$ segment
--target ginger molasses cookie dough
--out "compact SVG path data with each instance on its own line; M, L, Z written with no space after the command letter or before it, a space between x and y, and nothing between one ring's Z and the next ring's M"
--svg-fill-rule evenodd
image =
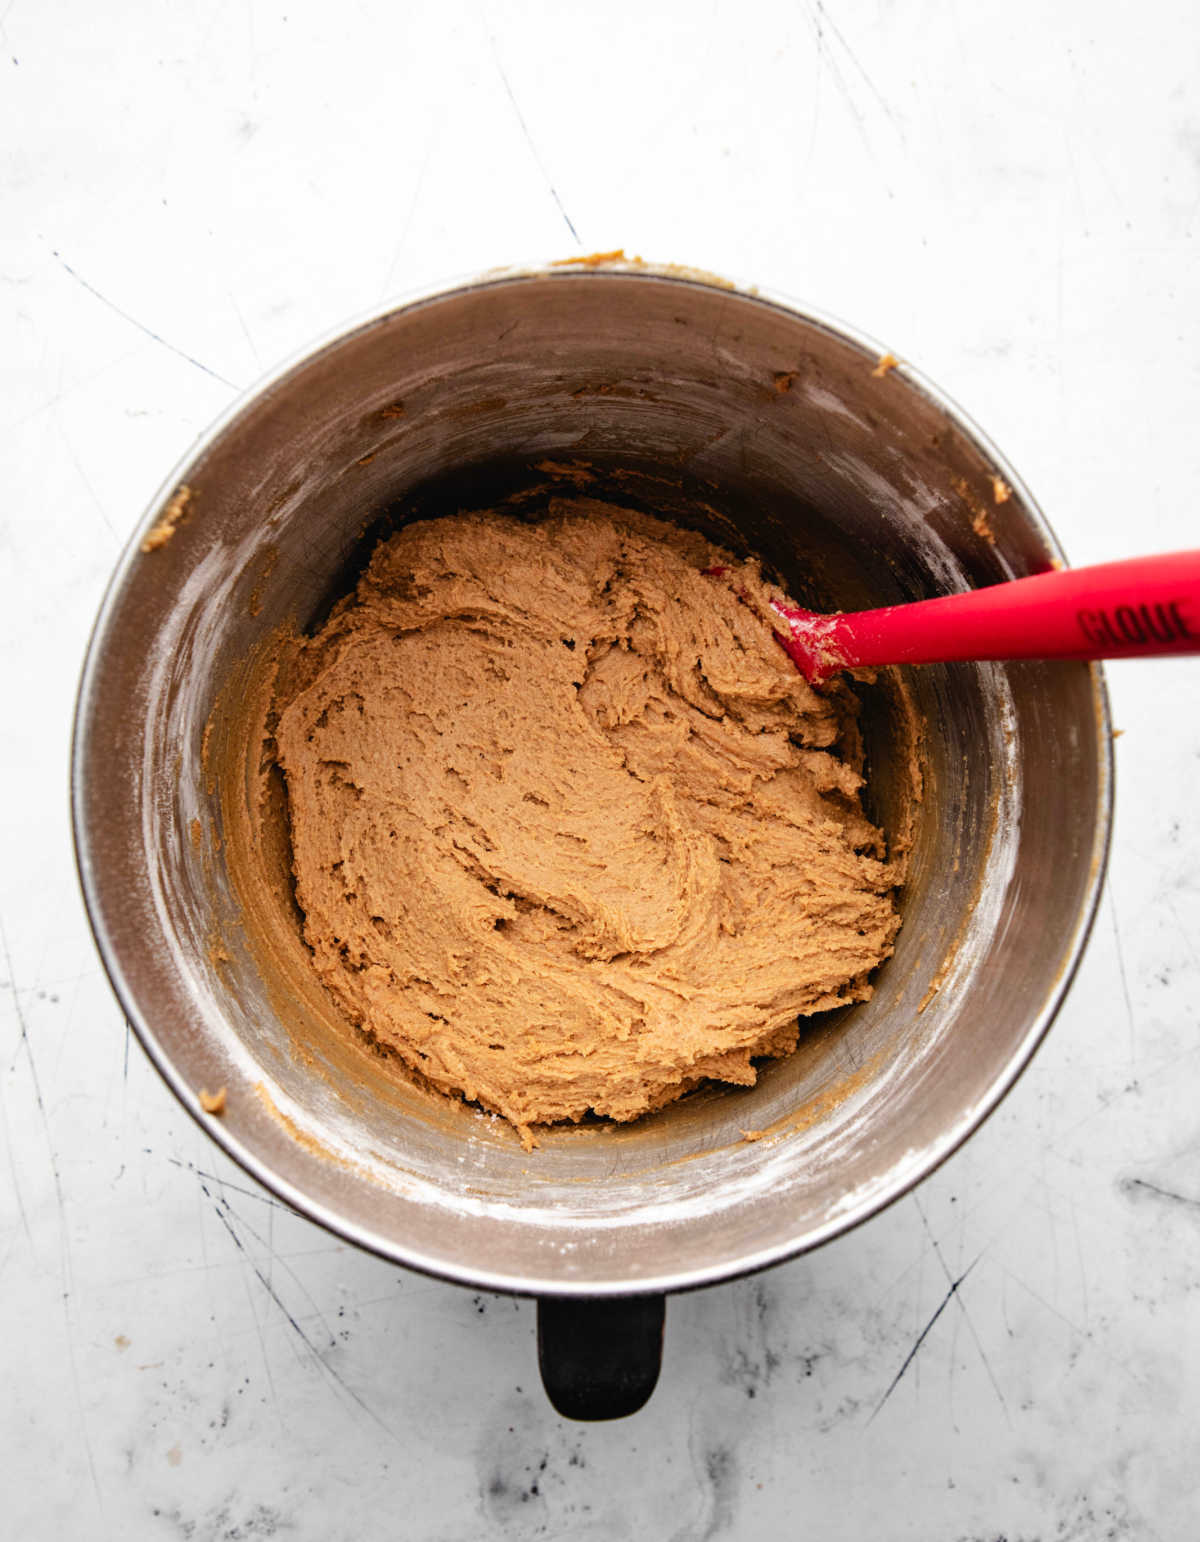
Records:
M275 756L286 780L296 893L313 967L346 1016L440 1087L500 1112L528 1139L530 1126L598 1114L628 1121L709 1079L752 1084L756 1057L784 1055L796 1045L799 1017L870 996L869 973L890 953L899 924L893 893L902 873L860 807L861 757L854 692L844 682L810 688L774 640L762 575L699 536L614 505L559 499L538 523L478 511L409 525L377 548L356 589L314 636L297 640L275 684Z

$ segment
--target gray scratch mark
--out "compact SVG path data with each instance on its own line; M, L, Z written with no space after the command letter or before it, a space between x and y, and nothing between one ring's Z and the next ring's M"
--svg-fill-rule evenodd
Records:
M129 1061L130 1043L132 1034L131 1025L126 1017L125 1025L122 1081L127 1087L129 1071Z
M238 321L241 329L253 356L257 367L261 371L263 367L262 360L247 325L243 314L231 289L227 294Z
M1118 1186L1119 1190L1128 1197L1137 1197L1136 1191L1144 1191L1157 1197L1190 1208L1200 1208L1200 1197L1192 1197L1163 1187L1150 1181L1138 1178L1126 1178L1119 1181Z
M12 1142L10 1122L5 1108L3 1121L6 1145L12 1177L13 1191L19 1213L21 1225L27 1240L32 1246L32 1235L25 1206ZM4 1262L7 1262L8 1255L6 1251Z
M1162 894L1163 902L1170 913L1173 921L1190 954L1193 939L1184 926L1173 901L1168 895Z
M1088 235L1087 211L1081 185L1071 136L1065 123L1062 126L1063 140L1081 227L1084 235Z
M80 378L64 389L57 389L51 397L44 400L20 417L5 424L4 429L10 431L23 427L79 391L91 385L102 376L119 367L136 356L140 349L140 345L110 360L104 366Z
M863 81L903 142L904 135L890 105L862 64L857 54L851 46L822 0L814 0L816 11L822 20L827 23L830 29L839 42Z
M1075 1245L1077 1264L1079 1272L1085 1328L1090 1328L1090 1308L1086 1266L1079 1225L1076 1205L1072 1199L1070 1203L1071 1223Z
M146 336L230 389L239 389L234 383L167 340L118 306L71 267L56 250L51 253L64 270L82 287L108 308Z
M736 1489L737 1465L733 1450L728 1445L711 1445L703 1454L703 1474L708 1489L710 1512L707 1523L696 1542L708 1542L727 1531L733 1520Z
M283 1419L266 1344L255 1298L245 1272L241 1270L241 1277L246 1294L247 1302L260 1350L264 1371L271 1396L272 1405L283 1427ZM216 1200L202 1179L199 1188L211 1205L234 1242L239 1255L243 1260L251 1262L234 1228L222 1213ZM207 1263L207 1249L205 1255Z
M1024 1279L1000 1264L1003 1282L1009 1280L1020 1287L1027 1295L1089 1345L1089 1353L1097 1355L1107 1363L1124 1374L1148 1396L1150 1391L1148 1382L1122 1358L1113 1352L1085 1326L1079 1324L1065 1314L1031 1286ZM1006 1324L1011 1337L1013 1330L1007 1323L1006 1315Z
M51 1167L59 1205L62 1210L63 1198L56 1153L50 1133L46 1110L25 1016L21 1003L5 928L0 919L0 945L3 951L9 986L17 1019L19 1033L17 1056L23 1049L27 1059L37 1107L50 1149ZM16 1063L15 1057L10 1070Z
M949 1352L947 1358L947 1409L953 1431L957 1435L960 1431L955 1409L955 1377L959 1354L959 1341L962 1324L962 1314L955 1316L951 1326Z
M229 1190L292 1215L297 1213L285 1205L274 1196L263 1192L256 1192L199 1168L193 1163L174 1157L167 1157L168 1164L193 1173L200 1179L205 1180L220 1187L222 1191Z
M0 942L19 1028L19 1042L25 1053L36 1105L49 1151L50 1166L58 1216L63 1310L65 1326L65 1345L73 1385L80 1432L89 1473L98 1508L107 1531L107 1520L84 1409L76 1356L71 1305L73 1286L73 1273L65 1199L57 1153L24 1012L21 1005L6 931L0 919Z
M198 1219L197 1230L201 1252L202 1283L209 1306L211 1320L217 1333L225 1363L229 1364L229 1356L223 1328L223 1318L217 1307L214 1272L210 1261L208 1245L208 1228L205 1224L204 1198L198 1187L194 1192ZM269 1385L273 1386L255 1303L243 1270L239 1270L260 1345ZM284 1422L279 1414L281 1428Z
M268 1250L268 1281L271 1274L271 1267L277 1258L296 1286L312 1306L315 1318L319 1321L328 1341L328 1348L336 1348L336 1337L318 1303L295 1270L291 1266L286 1255L275 1255L269 1241L243 1216L233 1211L223 1193L220 1202L231 1216L236 1214L239 1225L261 1246ZM269 1223L273 1222L276 1206L269 1213Z
M279 1310L290 1327L323 1372L340 1389L386 1434L399 1445L399 1436L380 1416L323 1357L246 1248L230 1218L234 1215L227 1202L214 1196L202 1179L200 1185L237 1249L256 1277L266 1294Z
M812 95L812 109L807 154L805 164L805 176L811 166L814 158L820 111L821 87L823 71L822 69L823 51L818 47L816 58L816 67L814 85Z
M958 1304L987 1375L1007 1420L1011 1424L1006 1402L964 1299L960 1295ZM913 1198L921 1221L934 1253L948 1282L952 1277L939 1244L930 1227L919 1197L914 1191ZM977 1263L981 1253L976 1258L970 1267Z
M818 51L818 59L827 65L832 77L848 108L865 149L874 157L874 151L867 131L865 118L845 77L842 72L825 36L824 9L817 0L805 0ZM881 182L889 196L893 196L891 188L881 174Z
M820 59L829 66L832 75L866 143L862 114L834 58L826 40L822 9L808 2L807 7Z
M408 208L379 294L381 300L389 293L401 254L406 246L424 184L427 170L432 154L434 138L434 130L432 126L426 138L425 150Z
M67 431L61 414L57 409L57 398L53 407L59 435L77 472L99 515L101 520L114 540L120 541L117 532L109 519L96 491L81 462L72 440Z
M1126 1009L1129 1035L1129 1049L1131 1065L1136 1063L1135 1019L1128 984L1116 907L1111 884L1106 884L1106 893L1112 925L1115 953L1124 1001Z
M1057 1229L1057 1214L1049 1196L1060 1202L1063 1197L1047 1183L1045 1172L1045 1157L1043 1152L1039 1159L1039 1194L1031 1199L1031 1203L1037 1207L1046 1218L1049 1229L1053 1270L1051 1290L1056 1300L1060 1293L1060 1259Z
M1080 1337L1085 1338L1089 1336L1087 1330L1056 1307L1022 1278L1006 1267L1001 1266L1003 1276L1018 1285L1035 1301Z
M536 164L544 179L553 200L577 245L582 249L583 244L574 225L567 212L537 148L500 60L492 33L484 28L492 58L524 137Z
M24 993L28 994L30 990L35 989L47 991L54 989L77 985L83 980L96 977L100 972L98 968L94 968L78 972L69 976L59 976L47 978L39 973L37 987L23 988Z
M727 1532L733 1518L737 1479L736 1455L732 1445L701 1441L697 1425L703 1394L699 1393L689 1401L687 1416L687 1448L694 1481L693 1488L698 1496L698 1512L672 1534L670 1542L707 1542Z
M4 1273L15 1249L18 1236L21 1229L14 1227L9 1236L8 1245L0 1259L0 1277Z
M952 1281L945 1295L910 1349L901 1366L868 1420L868 1424L873 1422L896 1388L912 1363L928 1335L953 1297L957 1295L960 1287L977 1263L976 1258L958 1278Z
M398 1292L394 1288L386 1294L368 1298L353 1297L345 1303L357 1313L375 1306L395 1304L398 1298ZM486 1329L486 1323L478 1323L482 1332ZM423 1293L430 1293L429 1288Z
M1136 1079L1112 1094L1097 1093L1094 1107L1059 1134L1051 1145L1046 1148L1047 1153L1073 1166L1081 1166L1079 1158L1066 1155L1061 1149L1078 1131L1127 1097L1151 1087L1168 1074L1177 1072L1178 1067L1200 1056L1200 1047L1194 1047L1168 1057L1148 1071L1142 1071Z
M204 1263L176 1266L165 1269L151 1269L139 1271L133 1275L111 1281L113 1287L128 1285L139 1285L149 1282L159 1282L193 1274L202 1274L206 1269L213 1271L223 1267L236 1268L239 1261L235 1258L227 1264L214 1263L210 1264ZM294 1259L307 1256L326 1255L340 1251L336 1248L294 1251L282 1256Z

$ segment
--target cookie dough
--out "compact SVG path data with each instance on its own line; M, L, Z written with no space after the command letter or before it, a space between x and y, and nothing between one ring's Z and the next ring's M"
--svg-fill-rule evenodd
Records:
M298 641L275 686L274 756L286 779L295 888L313 968L350 1022L442 1088L504 1115L528 1142L531 1126L597 1114L628 1121L709 1079L753 1084L757 1058L785 1055L797 1044L797 1018L870 996L869 974L893 949L899 869L860 807L861 755L855 695L843 682L810 688L775 641L761 573L696 535L605 503L557 499L539 522L476 512L411 524L378 547L356 589L315 635Z

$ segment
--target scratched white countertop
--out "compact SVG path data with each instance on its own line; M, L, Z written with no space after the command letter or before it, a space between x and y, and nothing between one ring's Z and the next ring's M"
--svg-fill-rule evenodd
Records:
M572 1426L555 1417L537 1384L532 1305L436 1283L359 1253L285 1210L219 1154L176 1105L127 1031L92 948L73 871L66 792L70 712L87 633L108 573L148 498L190 441L246 384L312 337L386 296L498 264L617 247L766 284L855 323L928 372L981 422L1024 475L1076 563L1200 544L1200 15L1191 1L954 4L952 0L570 5L507 0L321 5L308 0L118 4L0 0L0 549L4 589L0 918L0 1387L0 1531L16 1539L672 1539L973 1542L1195 1537L1200 1385L1200 660L1110 667L1119 777L1110 875L1087 958L1046 1045L998 1114L934 1178L853 1235L757 1278L671 1300L661 1386L643 1414L611 1426Z

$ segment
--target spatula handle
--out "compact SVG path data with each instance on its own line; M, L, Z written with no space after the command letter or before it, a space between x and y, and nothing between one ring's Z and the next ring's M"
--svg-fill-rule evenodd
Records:
M793 634L780 640L807 674L815 678L845 667L935 661L1037 658L1093 659L1200 652L1200 551L1193 550L1046 573L921 602L825 617L776 606Z

